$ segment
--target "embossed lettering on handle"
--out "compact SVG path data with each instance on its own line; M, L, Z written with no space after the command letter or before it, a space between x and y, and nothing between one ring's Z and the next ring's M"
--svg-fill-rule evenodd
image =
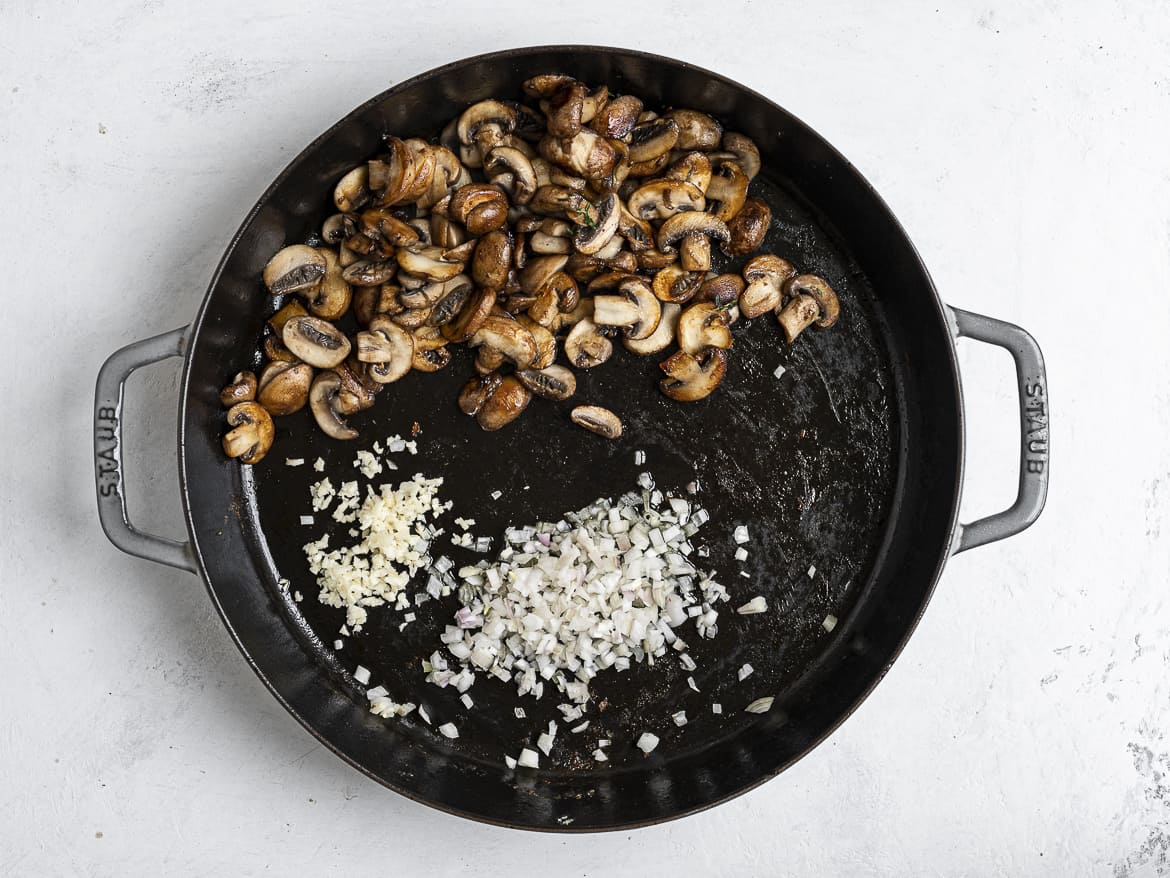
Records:
M117 548L133 555L193 572L197 571L192 545L141 532L131 524L127 510L122 475L124 464L121 451L121 418L125 380L138 368L184 354L187 326L129 345L112 355L101 368L97 379L94 418L94 457L99 518L105 534Z

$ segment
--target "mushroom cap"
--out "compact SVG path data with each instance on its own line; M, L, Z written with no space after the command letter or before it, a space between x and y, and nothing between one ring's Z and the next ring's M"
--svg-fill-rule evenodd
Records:
M501 289L506 282L513 258L513 241L511 235L501 229L488 232L477 240L471 267L471 276L479 286L497 290Z
M397 261L392 259L381 261L362 260L351 264L343 270L342 277L344 281L355 286L378 286L392 281L398 269Z
M803 274L792 278L785 284L785 295L795 296L808 295L816 301L819 309L819 314L816 324L819 328L829 328L837 322L839 315L839 300L831 286L821 277L811 274Z
M441 327L455 320L471 298L475 289L467 275L460 274L442 284L442 296L432 307L431 312L426 321L427 325Z
M629 144L629 157L632 164L660 161L662 156L668 155L678 142L680 133L678 123L671 119L660 119L656 118L635 125L630 131Z
M306 363L270 362L263 371L258 382L257 401L274 417L288 415L300 410L307 404L310 388L314 374L313 368Z
M349 310L352 299L352 289L344 279L343 272L336 254L329 248L318 248L326 260L326 272L316 287L301 291L300 295L304 297L310 311L313 315L326 320L337 320Z
M235 404L227 413L227 424L233 428L223 437L222 444L226 455L231 458L238 458L245 464L255 464L260 462L271 448L275 431L271 416L258 402L246 401Z
M518 314L515 319L531 333L536 346L536 352L526 368L538 370L551 366L556 358L557 344L555 336L546 326L541 324L527 314Z
M263 280L271 295L283 295L299 292L316 286L325 275L327 266L324 255L314 247L299 244L286 247L277 252L266 265L263 271Z
M350 352L351 344L344 334L332 324L322 319L310 316L300 316L288 321L285 325L282 334L282 340L290 352L304 362L321 369L331 369L343 362Z
M704 348L696 355L681 350L677 351L659 365L668 377L661 380L659 384L661 391L671 399L682 402L693 402L704 398L711 394L723 379L727 366L727 351L719 348Z
M250 371L240 371L234 376L231 382L222 389L220 395L221 404L228 409L241 402L254 401L258 384L256 375Z
M438 347L426 349L420 349L417 345L412 360L412 368L420 372L428 373L438 371L449 365L452 359L451 353L447 347Z
M564 269L568 260L567 256L558 254L529 259L519 278L521 289L526 293L535 297L553 277Z
M682 311L677 328L677 336L680 349L692 355L696 355L706 347L721 349L731 348L733 342L726 315L711 302L693 302Z
M719 145L722 133L721 127L712 117L702 112L690 109L675 109L664 114L664 118L674 121L679 129L679 136L675 145L679 150L711 150Z
M585 405L574 407L570 413L571 420L576 424L596 434L608 439L617 440L622 434L623 425L618 416L608 409L598 406Z
M602 135L612 139L622 139L630 134L643 108L643 101L632 95L622 95L608 100L600 112L596 113L589 123L590 128Z
M726 273L707 277L703 280L696 296L697 301L710 302L721 309L737 302L745 286L743 279L737 274Z
M652 283L652 289L655 295L660 301L678 304L682 304L693 298L701 287L702 275L696 272L685 271L677 262L657 270Z
M360 435L343 421L333 406L341 387L341 378L337 372L331 370L322 372L314 379L310 392L310 408L315 420L322 431L332 438L340 440L351 440Z
M476 412L476 420L480 427L486 431L494 431L500 429L515 420L523 411L531 400L532 394L516 377L509 375L502 379Z
M642 185L631 194L627 200L627 208L634 217L646 220L667 219L684 212L700 212L705 209L706 203L703 192L695 186L682 180L653 180Z
M704 153L696 151L692 151L685 154L673 163L664 174L664 179L678 180L689 183L711 198L707 192L708 187L712 180L712 163Z
M336 208L343 213L351 212L363 206L370 198L368 170L368 165L364 163L349 171L339 180L334 189L333 198Z
M692 235L700 235L710 240L725 242L729 239L729 232L726 223L714 216L700 211L689 211L676 214L667 219L659 230L657 239L658 249L664 252L672 251L680 240Z
M540 154L551 163L581 176L589 180L598 180L611 173L617 160L617 152L612 143L592 130L583 128L570 138L560 138L550 135L542 138L539 144Z
M752 252L762 244L771 222L771 210L765 201L755 197L748 197L738 213L728 222L730 240L721 248L728 256L742 256Z
M486 401L499 385L503 377L498 371L490 371L481 375L476 375L469 379L461 390L458 399L458 405L461 411L469 415L475 415Z
M777 317L780 325L784 331L787 340L791 345L803 330L814 323L820 314L820 308L816 300L811 295L799 294L790 298L781 310L777 310Z

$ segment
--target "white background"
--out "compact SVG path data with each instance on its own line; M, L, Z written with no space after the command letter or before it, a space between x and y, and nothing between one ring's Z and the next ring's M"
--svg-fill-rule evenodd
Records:
M1165 873L1170 836L1170 611L1170 379L1170 12L1162 2L865 3L861 2L646 4L597 0L558 7L545 3L106 2L0 4L0 234L4 339L0 652L0 875L345 874L355 868L396 875L1149 875ZM230 643L197 578L120 555L99 532L93 499L89 407L99 362L120 345L185 323L194 315L218 257L254 199L302 147L354 105L412 74L482 50L552 42L613 43L665 53L715 69L768 95L816 127L868 176L907 226L947 302L1016 322L1034 332L1047 356L1053 414L1053 482L1045 516L1024 535L953 559L909 648L876 692L831 740L773 782L716 810L654 829L589 837L535 836L472 824L411 803L375 785L320 747L271 698ZM961 352L971 420L966 518L1007 505L1015 486L1015 397L1006 354L963 342ZM166 533L181 534L174 453L175 365L133 379L127 404L133 514Z

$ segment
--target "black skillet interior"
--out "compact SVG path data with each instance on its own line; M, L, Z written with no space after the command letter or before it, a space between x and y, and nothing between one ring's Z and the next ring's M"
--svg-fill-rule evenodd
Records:
M365 105L311 146L283 175L243 228L209 294L187 377L183 470L192 526L213 596L258 673L313 732L370 775L415 798L482 819L537 828L612 828L676 816L746 789L792 762L841 720L888 666L924 605L946 549L957 493L959 428L952 355L929 281L893 218L847 164L814 134L767 101L721 78L673 61L613 49L531 49L474 59L420 77ZM621 442L607 443L569 424L566 405L535 401L520 420L496 434L486 434L455 408L455 395L472 370L465 350L440 374L413 374L384 391L374 409L352 419L363 437L350 445L327 440L305 412L278 421L277 445L251 474L222 459L217 389L248 360L268 311L258 271L278 247L310 236L329 212L332 184L348 168L377 152L382 133L433 136L470 102L490 96L518 98L522 79L550 69L641 96L651 108L691 105L754 137L764 157L764 171L752 186L773 208L774 222L763 248L827 278L842 297L842 319L830 332L807 332L789 348L771 317L738 327L730 369L721 389L705 402L684 406L663 398L656 388L656 358L638 359L624 352L580 378L575 403L598 403L618 410L627 427ZM595 679L587 733L562 732L539 773L507 771L501 758L531 744L556 712L557 697L518 700L513 686L482 677L471 690L474 708L423 681L419 666L458 604L454 598L422 605L416 622L400 633L401 612L374 608L364 631L332 650L345 613L320 605L300 547L325 529L325 515L303 527L314 470L284 466L284 458L324 459L333 482L357 478L354 453L394 434L408 436L417 421L419 453L393 455L401 470L376 479L440 474L456 515L476 518L475 532L498 538L504 526L557 518L598 498L632 490L639 471L650 470L662 489L678 491L697 478L710 519L695 541L710 548L709 564L732 594L714 639L704 641L684 626L699 694L674 658ZM398 699L424 703L437 723L454 721L461 737L451 743L414 717L386 722L370 715L350 672L360 663ZM748 562L735 563L731 529L742 522L751 530ZM762 718L742 713L744 705L760 695L776 695L775 709ZM764 615L738 616L731 609L759 593L772 608ZM588 757L600 736L612 739L611 762L600 767ZM633 746L642 730L658 734L663 743L647 758ZM295 603L276 586L282 576L304 597ZM925 375L906 369L915 359L939 364ZM829 612L843 620L831 635L821 625ZM442 545L457 562L481 557ZM756 671L741 684L735 671L746 662ZM691 720L680 730L669 716L679 709ZM335 526L333 544L345 539L345 527Z

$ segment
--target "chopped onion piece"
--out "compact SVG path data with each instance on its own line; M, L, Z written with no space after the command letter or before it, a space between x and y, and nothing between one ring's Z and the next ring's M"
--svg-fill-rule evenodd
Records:
M681 727L686 725L688 721L685 711L679 711L671 715L673 720L677 726Z
M359 665L354 672L354 679L359 683L363 685L367 684L370 680L370 671L363 666Z
M518 765L527 768L539 768L539 753L528 748L523 748L517 760Z
M514 716L519 719L523 719L527 716L525 710L521 707L515 707L514 710Z
M743 544L749 542L750 536L749 538L748 528L744 525L738 525L733 532L733 539L736 544Z
M590 721L586 720L578 725L571 728L570 731L573 733L578 734L583 732L590 726Z
M334 650L339 650L343 649L344 643L341 639L336 639L333 644Z
M598 739L597 744L599 748L608 747L611 743L610 739L606 738Z
M811 565L808 569L807 574L810 579L814 577L816 573L816 569L815 565Z
M448 722L438 727L438 731L446 737L450 739L457 739L459 736L459 732L456 726L452 723Z
M783 375L787 371L783 364L779 364L776 368L773 373L774 377L778 379L782 377Z
M826 632L832 632L837 624L838 620L836 616L832 614L828 614L823 621L822 625Z
M314 524L314 517L311 515L300 515L300 524L306 526L310 526Z
M542 733L537 740L537 746L546 756L550 754L554 741L554 737L546 733Z
M741 562L747 560L748 556L747 550L741 547L736 550L734 554L735 559Z
M757 595L748 602L738 608L736 612L741 615L757 614L767 612L767 603L765 597Z
M636 745L643 753L648 754L654 750L659 745L659 738L651 732L644 732L637 740Z
M695 681L693 676L688 676L687 681L688 685L692 690L696 692L701 692Z
M711 705L711 709L712 713L718 715L722 714L722 708L721 704L717 702L713 702Z
M306 462L304 458L286 458L285 462L286 466L291 467L297 467L302 465Z
M424 707L420 706L418 709L418 713L421 719L428 724L431 724L431 718L429 714Z
M493 500L498 500L502 496L502 492L498 490L494 490L490 495Z
M644 464L646 459L645 451L641 450L635 450L634 457L634 462L636 466L640 466Z
M460 698L461 702L463 703L466 708L470 709L475 705L472 699L467 693L463 693Z
M515 769L518 763L516 759L510 756L505 755L504 760L506 766L510 769Z
M745 712L756 714L762 714L768 712L772 706L775 698L771 696L759 698L753 701L745 708Z
M598 748L593 751L593 757L596 761L601 762L605 762L609 760L606 754L602 749Z
M746 663L738 670L738 678L740 682L746 680L754 672L754 668L750 664Z

